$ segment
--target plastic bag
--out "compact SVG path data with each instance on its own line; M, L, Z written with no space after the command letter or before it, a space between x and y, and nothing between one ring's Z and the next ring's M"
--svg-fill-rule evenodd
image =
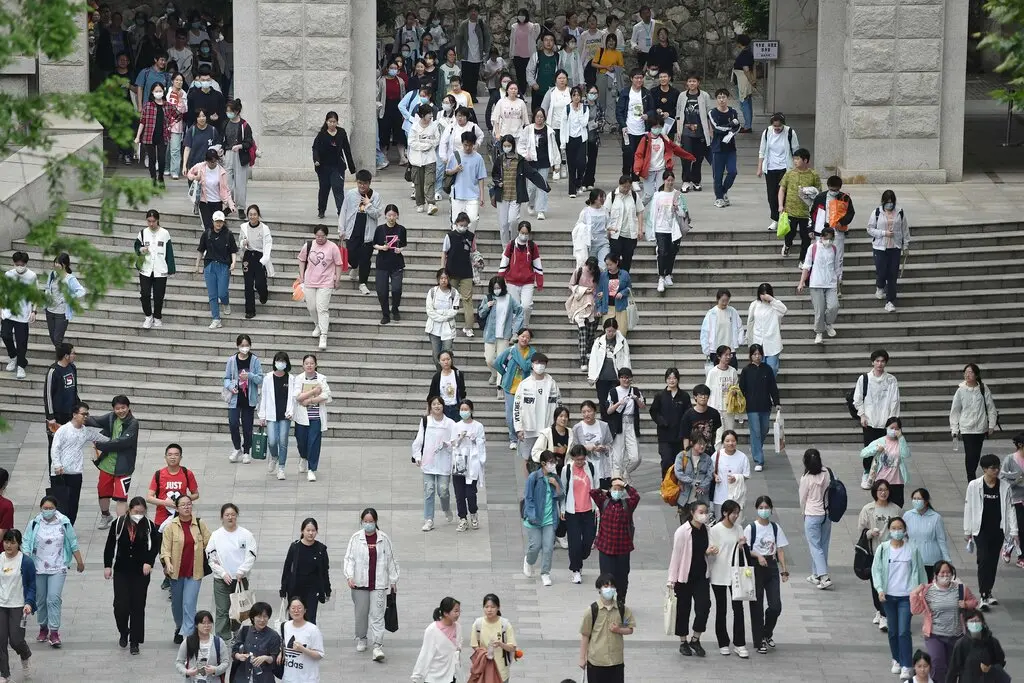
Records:
M791 231L791 227L788 214L787 212L781 213L777 222L777 231L776 229L777 238L782 239Z
M773 427L774 435L774 446L776 454L781 455L785 455L785 447L784 422L781 407L777 411Z

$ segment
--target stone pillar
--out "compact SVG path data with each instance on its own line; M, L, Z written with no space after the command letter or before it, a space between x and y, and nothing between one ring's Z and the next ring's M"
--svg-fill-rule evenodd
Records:
M38 67L38 80L40 94L55 93L74 94L89 92L89 75L87 21L85 12L77 12L75 22L78 29L73 50L68 56L61 60L52 61L40 52Z
M847 0L830 8L822 7L819 14L819 63L816 132L817 165L837 169L848 181L884 183L942 183L959 178L962 173L962 149L958 155L952 151L963 146L963 92L966 40L966 14L953 6L961 0ZM837 42L839 26L846 40Z
M252 126L262 155L253 173L258 179L314 180L311 151L312 142L328 111L338 111L340 123L348 132L358 164L373 169L373 137L376 133L376 117L360 115L368 100L371 112L375 96L375 32L371 30L376 22L376 5L365 0L234 0L235 70L236 93L243 103L243 114ZM369 53L369 68L363 65L362 51Z
M818 3L805 0L773 0L770 6L769 25L769 38L780 42L779 59L774 62L768 62L766 105L769 112L782 112L788 116L797 115L813 115L815 111L817 56Z

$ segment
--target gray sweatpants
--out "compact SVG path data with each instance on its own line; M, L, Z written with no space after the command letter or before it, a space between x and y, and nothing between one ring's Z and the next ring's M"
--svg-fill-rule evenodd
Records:
M25 637L25 629L21 625L23 610L22 607L0 608L0 653L0 676L8 679L11 675L8 651L8 644L20 657L23 661L30 659L31 653Z
M824 334L827 326L833 325L838 315L839 304L836 287L830 288L809 288L814 315L814 330L816 334Z
M226 150L223 157L229 188L237 210L246 211L247 183L251 173L251 167L242 164L238 153L230 150Z
M354 631L356 639L368 639L372 647L382 647L384 631L384 618L386 607L387 588L370 591L366 590L352 589L351 594L354 605L355 625Z

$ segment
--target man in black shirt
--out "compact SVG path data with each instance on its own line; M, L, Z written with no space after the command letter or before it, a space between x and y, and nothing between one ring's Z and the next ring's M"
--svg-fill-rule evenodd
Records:
M43 402L47 429L48 451L48 472L51 460L50 450L52 446L53 435L60 426L70 421L74 405L79 402L77 368L75 364L76 354L73 344L62 342L56 350L56 361L50 366L45 377Z
M698 431L704 436L707 454L714 452L717 432L722 426L722 420L719 411L712 407L707 406L711 391L709 387L703 383L695 386L692 393L695 405L684 413L680 423L680 434L683 450L688 449L690 444L689 437L694 429Z
M661 70L658 75L659 86L651 91L654 109L654 113L666 118L675 118L678 100L681 93L671 85L671 73L666 70ZM681 124L673 121L672 127L663 132L671 138L675 138Z

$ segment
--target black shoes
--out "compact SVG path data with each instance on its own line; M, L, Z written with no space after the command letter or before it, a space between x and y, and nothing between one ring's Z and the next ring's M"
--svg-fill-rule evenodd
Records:
M391 318L396 322L397 322L401 320L401 316L398 310L394 308L391 312Z
M238 217L241 221L246 219L245 211L243 209L239 208L237 214L238 212Z
M680 642L679 649L679 653L684 656L692 656L693 653L688 642L684 640Z
M139 655L140 653L140 649L138 644L132 643L130 647L130 654L133 655Z
M246 313L244 317L246 319L251 319L255 318L256 314L254 313Z
M382 317L379 324L384 325L390 324L391 320L389 317L385 316L383 317Z
M706 652L700 643L700 641L696 639L692 639L689 643L689 646L692 651L694 655L701 657L706 657Z
M767 654L768 650L768 645L766 640L758 644L757 649L758 654Z
M325 212L321 211L319 212L318 213L318 219L325 219Z
M176 632L174 635L173 641L175 645L180 645L184 640L184 638L180 633Z
M119 640L119 647L124 648L128 647L128 636L124 634L121 634Z

